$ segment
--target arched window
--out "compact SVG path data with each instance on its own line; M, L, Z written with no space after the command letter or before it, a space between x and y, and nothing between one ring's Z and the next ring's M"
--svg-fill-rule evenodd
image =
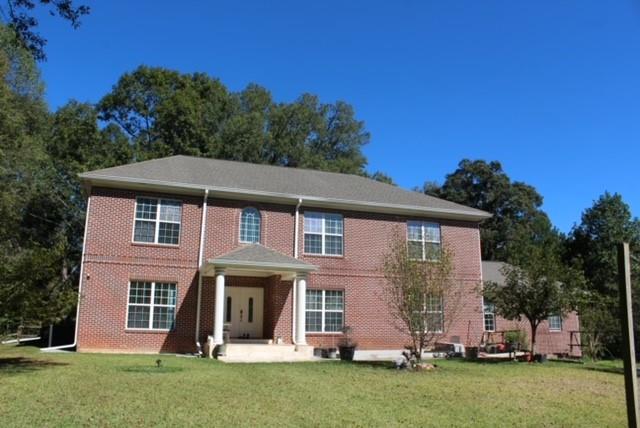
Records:
M242 210L240 225L240 242L247 243L256 243L260 242L261 222L261 217L259 211L251 206Z

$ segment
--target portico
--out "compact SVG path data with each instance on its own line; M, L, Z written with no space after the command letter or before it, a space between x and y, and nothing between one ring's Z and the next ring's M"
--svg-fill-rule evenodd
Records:
M288 283L293 295L291 311L291 317L284 317L293 321L291 328L292 336L283 339L298 346L306 345L306 330L305 319L307 275L317 269L317 267L258 244L251 244L239 248L222 256L208 260L201 269L202 277L215 277L215 292L213 336L214 346L225 343L225 328L231 338L275 340L273 329L266 325L262 328L265 314L273 319L275 310L272 303L278 300L276 297L265 299L265 295L271 296L274 283ZM229 286L237 276L243 279L243 287ZM256 286L252 283L251 278L255 278ZM265 337L260 337L263 330ZM205 311L210 308L201 308Z

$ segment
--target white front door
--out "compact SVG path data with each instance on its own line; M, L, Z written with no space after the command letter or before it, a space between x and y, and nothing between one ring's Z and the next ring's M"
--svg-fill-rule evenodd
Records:
M260 287L232 287L226 287L225 294L225 324L229 325L229 333L231 338L240 338L257 339L263 337L263 303L264 289Z

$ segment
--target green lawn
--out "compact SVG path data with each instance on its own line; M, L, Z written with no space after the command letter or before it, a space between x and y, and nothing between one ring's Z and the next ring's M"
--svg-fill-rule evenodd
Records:
M232 365L209 360L168 356L71 354L44 354L31 347L0 346L0 426L225 426L234 425L257 426L319 426L330 425L393 426L608 426L617 427L625 425L623 377L606 366L607 371L599 370L601 366L560 363L531 364L519 363L484 364L460 361L439 361L437 371L421 373L398 372L388 366L334 362L313 363ZM154 368L158 357L162 360L162 369Z

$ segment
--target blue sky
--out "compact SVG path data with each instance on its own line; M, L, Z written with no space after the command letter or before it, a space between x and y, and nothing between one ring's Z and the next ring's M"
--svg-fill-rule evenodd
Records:
M390 174L398 184L409 189L426 181L442 181L462 158L499 160L511 178L533 184L545 198L544 207L557 227L567 232L585 208L605 190L621 193L636 216L640 210L640 5L630 0L611 2L581 0L569 1L349 1L302 2L298 1L87 1L93 10L76 32L64 22L42 15L40 30L48 41L48 62L41 64L49 101L53 109L71 99L95 102L111 88L121 74L143 64L172 68L185 72L203 71L220 78L231 90L240 90L252 81L270 89L277 101L291 101L304 91L318 94L324 102L343 100L351 103L373 137L365 150L371 171L380 170Z

